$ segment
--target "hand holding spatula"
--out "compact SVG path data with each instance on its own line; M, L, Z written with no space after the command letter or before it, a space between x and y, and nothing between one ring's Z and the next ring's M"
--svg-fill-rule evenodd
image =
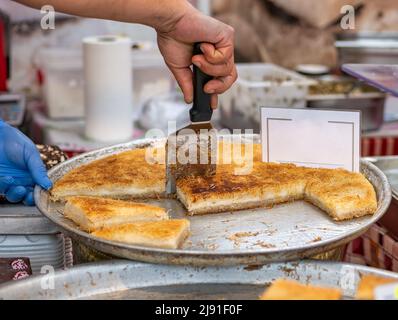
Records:
M211 105L211 98L209 94L205 93L203 89L206 83L212 79L212 77L202 72L199 68L193 65L193 77L194 93L193 106L189 111L191 123L187 126L178 130L169 136L166 147L166 177L167 175L166 188L167 194L174 194L176 189L176 180L184 176L207 176L214 175L216 169L217 139L216 132L213 128L210 122L213 112ZM193 55L201 54L200 43L194 45Z

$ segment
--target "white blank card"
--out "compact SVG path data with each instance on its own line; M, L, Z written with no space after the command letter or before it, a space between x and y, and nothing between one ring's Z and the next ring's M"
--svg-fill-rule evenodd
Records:
M359 111L343 111L327 110L305 109L277 108L262 107L261 112L261 124L262 156L264 162L294 163L301 166L332 168L343 168L350 171L359 172L360 152L361 115Z

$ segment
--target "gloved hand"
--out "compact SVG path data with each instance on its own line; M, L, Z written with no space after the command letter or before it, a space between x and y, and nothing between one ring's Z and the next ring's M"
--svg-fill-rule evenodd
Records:
M27 205L34 205L33 192L33 188L36 183L46 190L52 188L52 183L47 175L46 169L41 159L38 151L33 142L18 130L0 120L0 194L5 195L7 200L14 203L22 202Z

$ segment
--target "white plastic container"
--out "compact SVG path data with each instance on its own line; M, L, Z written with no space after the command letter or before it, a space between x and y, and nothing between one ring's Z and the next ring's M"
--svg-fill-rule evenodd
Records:
M17 257L29 257L33 274L38 274L43 266L50 266L56 269L61 269L67 267L72 267L72 261L70 257L72 250L69 238L65 238L60 232L56 234L30 235L4 235L0 234L0 257L6 258Z
M52 118L82 118L84 114L83 70L82 54L80 50L76 49L52 48L45 48L40 51L39 58L39 66L44 76L43 89L43 96L46 104L48 116Z
M38 67L42 72L44 77L43 88L43 95L47 108L47 113L49 117L54 119L71 118L82 118L84 115L84 96L83 63L82 52L81 48L56 48L45 48L40 50L38 58ZM154 42L140 42L133 46L132 53L133 91L134 103L133 105L135 118L140 113L142 106L147 100L153 96L170 92L173 85L172 77L164 62L163 58Z
M133 78L134 115L136 119L141 113L143 107L148 101L157 96L169 94L174 85L174 81L171 73L165 63L163 57L155 44L146 42L141 44L141 48L133 49L132 52Z
M260 107L285 107L302 108L306 107L306 99L309 86L315 84L316 82L293 71L288 70L274 64L258 63L244 63L237 65L238 75L238 79L231 89L220 97L220 103L221 117L223 124L233 129L251 128L257 130L259 125L260 117Z

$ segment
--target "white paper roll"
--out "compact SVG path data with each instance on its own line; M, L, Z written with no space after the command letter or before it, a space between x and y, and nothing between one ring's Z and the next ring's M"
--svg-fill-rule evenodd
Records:
M103 142L116 142L128 140L132 135L133 130L132 87L131 42L129 38L114 36L103 36L99 37L91 37L83 39L84 65L85 87L85 115L86 127L85 134L90 139Z

